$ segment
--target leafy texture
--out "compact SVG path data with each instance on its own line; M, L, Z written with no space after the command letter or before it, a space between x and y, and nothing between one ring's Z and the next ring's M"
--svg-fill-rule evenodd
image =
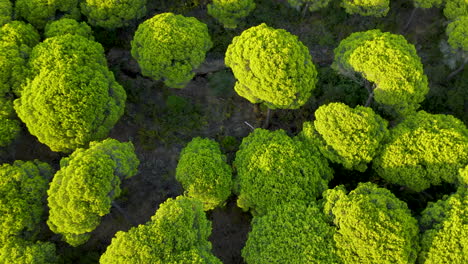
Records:
M237 80L234 88L238 94L253 103L265 103L269 108L296 109L306 103L315 87L317 79L317 72L307 48L299 41L297 37L282 29L274 29L264 24L244 30L241 35L234 38L226 51L225 64L231 68Z
M450 20L455 20L460 17L464 16L468 16L468 0L447 0L443 12L446 18Z
M249 232L247 241L245 246L242 250L242 255L247 264L274 263L340 263L339 259L336 253L335 244L333 238L335 231L327 222L323 213L319 207L314 203L307 205L301 201L296 200L275 207L264 216L253 217L252 226L252 231Z
M382 17L386 16L390 8L389 5L390 0L344 0L341 4L342 7L345 8L346 12L350 14L358 14L362 16L369 16Z
M155 16L140 24L131 43L131 54L138 62L144 76L150 77L156 80L163 79L166 85L173 88L183 88L194 76L193 70L199 66L205 59L206 52L213 46L209 35L207 25L192 17L185 17L181 15L176 15L172 13L163 13Z
M446 34L447 32L448 38L448 42L450 46L454 49L458 49L467 53L468 53L468 14L465 16L463 16L448 24Z
M127 26L130 21L143 17L146 13L146 0L85 0L80 3L82 13L88 18L88 23L94 26L99 26L104 28L111 29Z
M79 35L91 40L94 40L93 33L91 27L85 22L77 22L76 20L68 18L62 18L62 19L50 22L46 25L44 34L45 38L49 38L62 35L69 34Z
M8 145L17 137L21 130L20 123L18 120L14 119L14 111L12 101L6 98L3 98L0 94L0 147L4 147Z
M348 37L340 42L340 45L334 50L335 56L335 60L332 67L340 73L352 78L358 73L368 81L375 83L376 87L373 91L375 100L382 104L391 106L399 113L405 115L412 113L419 107L419 103L423 101L429 89L427 77L424 74L423 67L413 45L407 42L403 36L389 33L383 33L379 30L369 30L369 31L353 33Z
M11 0L0 0L0 26L1 26L11 21L12 17L12 8L13 10L12 3L9 1Z
M56 249L54 243L44 242L38 242L34 243L18 238L13 238L4 242L0 247L0 263L37 264L47 264L58 263L58 258L56 254Z
M381 177L390 182L406 186L416 191L421 191L430 187L430 185L439 185L443 181L451 183L457 183L459 170L468 164L468 130L464 124L459 120L452 116L439 114L434 115L421 111L416 114L410 116L401 123L391 130L391 136L388 144L385 145L380 155L374 160L375 169Z
M325 214L329 216L337 230L334 236L338 254L344 263L402 263L415 263L419 250L418 223L412 216L406 204L398 199L388 190L371 183L360 183L357 188L346 195L346 191L342 185L324 192L324 206Z
M218 143L209 139L204 139L197 137L192 140L181 152L179 161L176 170L176 178L183 186L186 195L200 200L204 205L204 210L210 210L216 207L223 205L231 193L232 179L232 173L231 168L226 162L226 156L222 154Z
M213 3L207 6L208 10L208 14L212 16L222 23L225 28L236 28L239 22L246 17L255 9L255 4L253 0L213 0Z
M15 5L15 11L17 16L23 18L37 28L40 29L45 28L44 27L49 20L55 20L64 17L78 19L80 18L80 12L78 6L78 0L46 0L48 1L40 0L16 0Z
M417 8L428 8L437 7L441 7L442 5L445 1L443 0L413 0L414 6Z
M207 219L200 201L182 196L180 196L175 199L169 198L166 202L162 203L156 213L147 224L132 228L127 232L118 231L111 243L100 259L100 263L104 264L151 263L173 263L216 264L221 263L211 252L211 243L207 240L211 232L211 222Z
M426 209L422 212L422 216L420 222L421 228L424 232L421 241L422 250L419 256L419 262L427 264L446 263L461 264L468 263L468 193L466 186L459 188L457 192L434 203L429 203Z
M319 145L321 153L331 161L342 164L346 169L355 169L361 171L365 171L367 167L367 163L371 162L373 158L377 153L383 140L388 137L387 122L373 111L371 108L358 106L353 109L342 103L329 103L331 104L321 106L316 110L315 115L316 119L313 125L311 123L305 124L303 130L313 130L311 131L306 131L304 135L310 135L319 137L321 144Z
M12 165L8 164L0 165L0 245L11 239L14 236L21 236L27 239L32 239L37 232L39 224L43 213L43 206L45 203L46 189L47 191L49 181L52 176L52 168L47 164L36 160L34 161L15 161ZM1 263L13 263L11 262L0 262Z
M234 161L234 165L237 170L237 175L235 182L238 195L237 205L245 211L251 209L254 215L263 215L270 209L280 204L294 200L313 201L327 188L327 184L331 180L333 173L324 157L318 151L314 151L301 141L291 139L282 129L273 132L262 129L257 129L248 136L244 138Z
M299 10L303 8L307 8L311 12L319 10L319 9L327 7L329 3L332 0L289 0L287 1L293 8L297 8L295 9Z
M121 181L136 174L139 162L135 154L132 143L121 143L113 139L107 139L101 142L90 142L90 149L77 149L67 158L63 158L60 163L61 169L56 173L48 191L49 219L47 223L54 233L62 234L66 242L73 246L79 245L87 241L89 234L99 225L101 217L109 213L112 201L121 194L120 185Z

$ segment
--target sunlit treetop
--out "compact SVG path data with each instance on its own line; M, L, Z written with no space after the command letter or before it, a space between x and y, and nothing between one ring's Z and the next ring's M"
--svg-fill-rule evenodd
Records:
M80 3L81 11L88 19L88 23L94 26L97 26L109 29L117 28L129 25L130 21L143 17L146 13L146 0L85 0Z
M132 143L121 143L114 139L107 139L101 142L91 142L89 149L77 149L68 157L61 160L60 164L61 168L55 175L48 191L49 218L47 224L54 233L62 234L66 242L73 246L78 246L88 240L92 231L100 224L101 217L109 213L112 201L121 194L120 185L121 181L136 174L139 162L135 154Z
M386 16L390 8L389 5L390 0L344 0L341 4L342 7L345 8L346 12L350 14L357 14L363 16L369 16L382 17Z
M468 164L466 167L459 170L459 181L462 186L464 185L465 186L468 188Z
M213 4L208 4L208 14L212 16L222 23L225 28L236 28L239 22L246 17L255 9L255 5L254 0L213 0Z
M21 21L12 21L0 27L0 41L5 42L12 43L18 46L26 45L30 48L32 48L38 44L40 40L40 36L36 29L31 25L25 23Z
M421 242L422 249L419 255L419 259L420 263L434 264L439 263L468 263L468 225L467 221L468 217L468 191L466 186L458 188L457 192L434 203L430 202L427 207L422 213L420 221L420 225L423 232Z
M447 0L443 11L446 18L451 21L463 16L468 16L468 0Z
M222 262L211 253L211 243L207 240L211 233L211 223L207 218L204 212L202 203L198 200L182 196L180 196L175 199L169 198L166 202L162 203L156 213L147 224L134 227L125 233L121 231L117 232L111 243L100 259L101 264L153 263L180 263L209 264L219 264Z
M225 61L226 65L231 68L237 80L234 88L238 94L253 103L265 103L269 108L296 109L306 103L315 87L317 79L317 72L307 47L295 36L283 29L275 29L263 24L253 27L242 32L240 36L234 37L226 52Z
M448 24L446 32L448 36L448 42L450 46L454 49L458 49L468 53L468 15L460 17Z
M340 73L349 77L353 78L356 72L369 82L373 82L376 86L373 91L375 100L379 103L393 107L395 111L402 115L407 115L413 113L424 99L429 89L427 77L424 73L423 66L414 46L406 41L403 36L381 31L377 29L363 32L352 33L349 37L341 41L339 46L334 51L335 55L335 59L332 67Z
M28 241L15 237L1 243L0 248L0 263L42 264L51 264L58 263L59 258L56 254L56 249L55 244L48 242L35 242L35 243Z
M46 191L48 187L49 181L52 177L52 169L47 163L37 161L15 161L12 165L8 164L0 165L0 245L14 236L21 236L27 239L32 239L36 235L43 212L43 207L45 203Z
M137 61L141 69L143 75L158 80L162 79L166 85L172 88L183 88L195 75L193 71L196 68L205 60L206 52L213 46L208 30L207 25L192 17L185 17L181 15L176 15L172 13L163 13L154 16L140 24L131 43L131 54Z
M50 22L46 25L44 33L45 38L49 38L66 34L79 35L94 41L93 32L90 26L84 22L79 22L73 19L67 18L62 18L62 19Z
M13 7L11 2L9 1L11 0L0 0L0 26L7 23L11 21L12 17L12 13Z
M458 184L459 178L459 170L468 164L468 130L463 122L450 115L436 114L430 114L420 110L418 113L407 117L404 121L399 124L390 131L391 135L388 144L384 145L382 152L374 160L374 167L379 175L389 182L405 186L416 191L421 191L430 187L430 185L439 185L443 182Z
M441 7L445 0L413 0L413 3L416 8L424 8Z
M289 5L293 6L292 7L297 9L298 11L304 8L306 8L311 12L316 11L327 6L331 0L288 0Z
M15 5L15 11L17 16L23 18L34 26L39 29L43 29L47 22L51 20L55 20L64 17L79 19L80 17L80 11L78 7L78 0L50 0L46 1L40 0L16 0Z
M323 193L324 212L337 228L334 238L338 254L341 258L343 263L380 263L384 264L399 263L415 263L419 249L419 241L417 220L413 217L405 202L400 200L388 190L369 182L359 184L357 188L347 194L343 186L338 186Z

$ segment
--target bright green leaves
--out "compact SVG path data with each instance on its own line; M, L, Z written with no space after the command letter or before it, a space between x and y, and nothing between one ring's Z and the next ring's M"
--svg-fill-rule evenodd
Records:
M252 225L252 230L248 235L248 239L245 246L242 251L242 255L247 264L276 263L340 263L338 256L336 254L335 244L333 238L335 231L327 222L323 213L319 207L314 203L307 204L301 201L295 200L275 207L264 216L257 216L253 218Z
M375 100L382 104L392 106L399 114L406 115L412 113L419 107L419 103L423 101L428 91L428 81L419 58L413 45L408 43L403 36L389 33L383 33L379 30L369 30L369 31L353 33L348 37L340 42L340 45L334 50L335 54L335 60L332 67L340 73L353 78L355 71L363 76L367 81L375 83L376 87L373 91Z
M175 199L169 199L165 202L161 204L155 215L144 225L132 228L127 232L118 231L112 241L105 253L101 256L100 263L107 264L148 263L174 263L215 264L222 263L210 252L212 247L208 239L211 233L211 222L207 219L203 210L203 206L200 201L182 196L180 196Z
M130 143L121 143L113 139L107 139L101 142L90 142L90 149L77 149L67 158L63 158L60 163L61 169L56 173L48 191L49 219L47 223L52 231L63 235L66 242L73 246L77 246L86 242L89 238L89 233L99 225L101 217L109 213L113 199L120 195L120 184L123 179L128 178L136 174L139 162L134 152L134 146Z
M313 130L311 131L305 131L302 135L306 137L310 136L319 138L321 142L319 146L321 153L331 161L342 164L345 168L363 171L367 170L367 163L371 162L374 156L376 155L381 143L388 135L387 122L373 111L371 108L359 106L353 109L342 103L331 103L329 104L320 106L316 111L314 125L304 125L304 130Z
M468 15L464 16L463 16L448 24L446 32L448 36L448 42L450 46L454 49L458 49L467 53L468 53Z
M88 19L88 23L95 26L98 26L109 29L113 29L129 25L129 21L143 17L146 13L146 0L83 0L80 5L82 12Z
M187 196L198 199L204 203L204 210L210 210L223 205L231 193L232 181L232 173L231 168L226 162L226 156L222 154L218 143L209 139L204 139L197 137L192 140L181 152L179 161L176 170L176 178L182 185Z
M50 264L58 262L58 258L56 254L55 244L47 242L38 242L34 243L18 238L13 238L6 241L0 245L0 263L25 264Z
M48 187L49 181L52 176L52 169L48 164L37 161L15 161L12 165L8 164L4 164L0 166L0 244L5 243L14 236L21 236L27 239L32 239L37 232L41 220L46 193Z
M80 35L90 40L94 40L93 33L91 27L84 22L77 22L76 20L68 18L62 18L62 19L51 22L47 24L45 28L44 33L45 38L48 38L68 34Z
M327 184L331 180L333 173L326 160L318 151L314 151L303 142L290 138L282 129L273 132L263 129L257 129L248 136L244 138L234 161L234 166L238 172L235 180L236 190L238 197L237 205L245 211L251 209L254 215L263 215L273 207L292 200L314 201L327 188Z
M447 263L462 264L468 262L468 192L466 187L460 187L457 192L434 203L429 203L428 207L422 212L422 216L420 222L421 228L424 232L421 241L422 250L420 253L420 263L430 264Z
M18 17L21 17L39 29L43 28L49 20L54 20L63 17L78 19L80 18L80 12L78 6L78 0L46 0L48 1L40 0L16 0L15 5L15 11Z
M388 12L390 8L389 5L390 0L344 0L341 4L342 7L345 8L346 12L350 14L358 14L362 16L366 16L385 17Z
M194 75L193 70L199 66L205 59L206 52L213 46L209 35L207 25L192 17L185 17L181 15L176 15L172 13L163 13L155 16L140 24L131 43L132 48L131 51L132 55L137 61L140 66L143 75L150 77L156 80L163 79L166 85L173 88L184 88Z
M443 11L447 19L452 21L455 20L460 17L464 16L468 16L468 0L447 0L445 7Z
M225 28L236 28L239 22L246 17L255 9L255 5L254 0L214 0L212 4L208 4L208 14L212 16L222 23Z
M330 217L337 230L334 236L338 254L344 263L402 263L415 263L419 250L417 221L412 216L406 204L394 196L391 192L372 183L360 183L355 190L346 195L346 191L342 185L324 192L324 206L325 214Z
M311 12L316 11L327 6L331 0L288 0L289 5L290 5L298 10L303 9L301 8L306 8Z
M0 26L1 26L11 21L12 17L12 9L13 11L12 2L11 4L10 0L0 0Z
M391 136L388 144L384 146L380 155L375 158L374 163L374 167L379 175L389 182L406 186L416 191L421 191L430 187L430 185L439 185L443 181L451 183L458 183L458 177L459 169L468 164L468 130L462 122L452 116L439 114L435 115L421 111L416 114L410 116L391 130Z
M241 35L234 38L226 51L225 64L231 68L237 80L235 89L238 94L253 103L265 103L269 108L296 109L306 103L315 87L317 79L317 72L313 63L307 47L300 42L297 37L282 29L274 29L264 24L244 30Z

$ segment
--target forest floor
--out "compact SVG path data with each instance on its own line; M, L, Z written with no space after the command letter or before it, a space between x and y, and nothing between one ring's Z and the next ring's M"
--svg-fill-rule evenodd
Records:
M160 82L141 76L137 63L130 55L130 43L136 26L113 32L96 32L96 39L104 45L110 69L114 72L117 80L126 89L128 98L125 114L111 131L110 136L123 142L131 140L135 146L140 165L138 174L122 183L122 196L116 201L126 214L112 208L111 213L103 217L101 225L95 230L86 244L74 249L62 242L49 231L43 234L44 238L57 241L60 254L66 254L70 263L95 263L110 242L115 233L120 230L126 231L133 226L147 222L162 202L168 198L180 195L184 192L174 176L180 151L192 138L197 136L216 139L231 162L242 139L254 129L263 126L266 112L264 107L254 105L236 94L233 88L235 80L230 71L223 66L224 51L233 37L240 34L242 30L265 22L274 28L283 28L296 35L309 48L321 79L313 96L305 106L297 110L274 110L268 129L283 129L292 135L300 131L304 121L312 121L315 109L321 104L333 101L343 101L352 106L364 103L367 96L365 90L338 75L329 67L333 61L333 50L339 42L353 32L376 28L403 35L416 46L431 82L431 91L423 108L428 111L456 114L462 119L467 116L466 96L462 98L463 109L455 111L446 105L450 95L447 91L453 83L446 83L447 68L440 62L441 54L438 47L440 39L445 38L442 12L437 9L419 10L407 31L403 29L412 10L410 2L393 1L390 13L384 18L371 18L347 15L335 0L328 9L312 13L306 12L304 18L300 12L287 7L286 1L257 0L257 8L241 27L233 31L226 31L212 18L207 15L204 6L190 5L176 8L176 3L162 8L149 0L147 18L167 10L195 17L208 24L215 45L207 56L207 62L202 65L194 79L183 89L169 89ZM213 225L211 239L214 254L226 264L242 263L241 250L245 243L250 227L251 215L237 208L235 196L231 196L226 206L207 213ZM51 152L46 146L40 143L24 129L22 136L7 149L0 152L0 162L37 159L48 162L56 169L64 154ZM448 187L444 186L429 190L424 194L407 193L401 188L388 186L416 210L425 207L426 202L440 198L435 193ZM334 164L335 178L331 185L346 183L348 188L360 181L380 181L372 172L359 173L347 171ZM457 82L466 82L467 70Z

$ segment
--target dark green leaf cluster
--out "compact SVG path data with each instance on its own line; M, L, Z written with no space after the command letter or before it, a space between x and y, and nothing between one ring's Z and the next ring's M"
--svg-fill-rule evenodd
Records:
M0 0L0 26L2 26L7 23L11 21L12 17L12 13L13 7L11 2L9 1L11 0Z
M468 2L465 0L447 0L443 12L446 18L452 21L455 20L460 17L464 16L468 16Z
M448 36L448 42L450 46L454 49L458 49L464 52L468 53L468 14L465 16L460 17L448 24L446 32Z
M438 7L438 8L446 1L442 0L413 0L414 6L417 8L427 8Z
M371 183L360 183L356 189L347 194L343 186L338 186L323 193L323 201L325 214L329 217L337 229L334 237L338 254L344 263L380 263L384 264L399 263L415 263L419 249L419 241L417 220L411 216L411 212L405 203L397 198L388 190Z
M204 212L202 203L198 200L182 196L180 196L175 199L169 198L166 202L162 203L156 213L147 224L134 227L126 232L118 231L112 241L105 253L101 256L100 263L105 264L151 263L183 263L206 264L215 264L222 263L211 252L211 243L207 240L211 233L211 223L207 218Z
M236 28L239 22L244 19L255 9L255 5L254 0L213 0L213 3L207 6L208 10L208 14L212 16L222 23L225 28Z
M88 19L88 23L94 26L97 26L109 29L113 29L129 25L130 21L143 17L146 13L146 0L105 0L107 1L99 0L85 0L80 3L81 11Z
M109 213L112 201L121 194L120 185L121 181L136 174L139 162L135 154L132 143L121 143L113 139L107 139L101 142L91 142L89 150L78 148L67 158L63 158L60 163L61 169L55 174L48 191L49 218L47 223L52 231L63 235L65 241L73 246L77 246L87 241L92 231L99 225L101 217Z
M287 1L291 6L299 11L300 10L304 8L306 8L311 12L313 12L323 8L327 7L329 3L332 0L287 0Z
M270 131L262 129L257 129L248 136L244 138L234 161L234 166L238 172L235 181L235 188L238 195L237 205L245 211L251 209L254 215L263 215L270 209L283 203L294 200L313 201L327 188L327 184L333 178L333 171L329 168L328 163L318 150L308 147L308 143L290 138L283 130Z
M143 75L158 80L163 79L166 85L173 88L183 88L194 76L193 70L199 66L205 59L205 54L212 46L212 42L206 25L193 17L185 17L181 15L176 15L172 13L163 13L157 15L152 18L147 20L140 24L131 43L132 48L131 53L140 66Z
M234 88L238 94L253 103L265 103L269 108L296 109L306 103L315 87L317 80L317 72L307 47L295 36L283 29L275 29L263 24L253 27L242 32L240 36L234 37L225 54L225 64L231 68L237 80Z
M49 38L62 35L69 34L79 35L84 37L90 40L94 40L93 32L90 26L85 22L79 22L73 19L69 18L63 18L58 20L49 22L45 27L44 34L45 38Z
M379 175L389 182L406 186L416 191L421 191L430 187L430 185L439 185L444 181L450 183L458 183L458 176L459 170L468 164L468 129L461 121L450 115L432 114L421 111L416 114L409 116L401 123L391 130L390 141L384 146L380 155L375 158L374 163L374 167Z
M18 238L13 238L4 242L0 247L0 263L23 264L52 264L58 262L58 258L56 254L55 244L47 242L35 242L35 243Z
M342 7L345 8L346 12L350 14L358 14L362 16L369 16L382 17L386 16L391 7L389 7L390 1L388 0L343 0L341 4Z
M336 253L335 244L333 238L335 231L328 223L321 209L314 203L307 204L298 200L295 200L278 206L269 211L265 216L255 216L252 222L252 231L248 233L248 238L245 246L242 250L242 255L247 264L294 263L341 263Z
M78 19L80 18L80 11L78 5L79 0L49 0L45 1L41 0L15 0L15 12L17 16L23 18L34 26L39 29L43 29L47 22L51 20L55 20L64 17Z
M218 142L208 139L204 139L197 137L192 140L181 152L179 161L176 170L176 178L182 185L185 191L185 195L189 197L195 198L203 202L204 206L204 210L211 210L218 206L222 206L231 193L232 181L232 172L231 168L226 162L226 156L222 154Z

